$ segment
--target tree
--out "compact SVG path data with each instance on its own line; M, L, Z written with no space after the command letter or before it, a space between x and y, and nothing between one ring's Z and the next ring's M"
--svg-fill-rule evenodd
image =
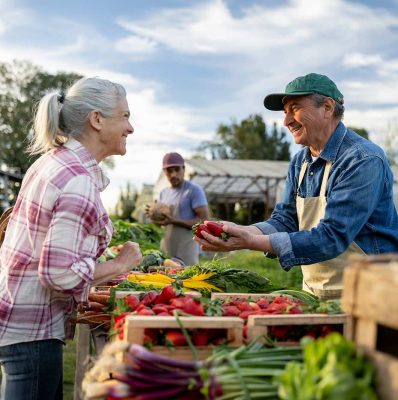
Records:
M359 135L369 140L369 135L368 131L364 128L353 127L347 126L347 128L352 130L358 134Z
M23 174L37 157L31 157L25 151L27 144L28 138L32 133L33 112L36 105L43 95L50 90L65 90L71 83L82 77L74 73L63 73L51 74L43 71L39 68L26 61L15 61L12 63L0 63L0 134L2 139L0 142L0 159L8 171Z
M385 137L384 144L385 151L390 164L391 165L398 165L398 119L393 119L395 120L390 121L388 125L387 130Z
M135 209L136 202L138 195L136 190L128 181L125 191L121 189L120 191L119 198L114 211L114 217L120 219L128 220L130 221L134 221L132 214Z
M254 114L238 123L234 121L230 125L222 124L218 126L215 139L211 141L206 141L201 143L196 151L209 154L212 159L245 159L268 160L290 160L290 145L286 138L286 133L284 129L278 129L277 124L274 122L271 132L268 132L267 126L260 115Z

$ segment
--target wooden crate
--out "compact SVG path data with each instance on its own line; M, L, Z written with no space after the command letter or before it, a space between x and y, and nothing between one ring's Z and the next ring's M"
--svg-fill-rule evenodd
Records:
M235 317L205 317L193 316L191 317L179 317L180 321L186 329L225 329L228 347L240 347L243 343L243 320ZM144 330L148 328L151 329L179 329L178 321L172 316L145 316L130 315L126 316L124 339L130 343L143 345L144 341ZM151 350L161 354L184 360L193 360L192 352L188 346L177 346L173 349L166 346L158 346L154 345ZM212 351L212 346L196 346L199 359L204 359L211 355Z
M342 299L342 307L345 312L351 315L353 323L352 339L358 348L362 349L375 366L378 394L382 400L392 400L398 399L398 274L398 255L384 255L382 256L360 257L352 258L345 272L344 279L344 287Z
M348 315L344 314L329 315L325 314L275 314L271 315L249 315L247 323L247 339L250 341L260 336L260 340L265 340L265 336L269 333L269 329L274 326L296 326L328 325L336 325L336 327L340 327L344 336L349 338L352 334L351 329L352 331L351 319ZM293 344L297 344L297 342L293 342Z
M245 298L243 299L250 298L254 301L256 301L262 298L265 298L271 300L278 296L283 296L288 298L292 298L292 296L287 295L283 294L279 294L259 293L229 293L213 292L211 295L211 299L231 300Z
M116 290L115 294L115 298L123 298L126 296L131 294L140 296L143 293L147 293L144 291L124 290ZM189 295L195 297L201 297L201 293L196 291L188 291L183 293L185 294L183 295Z

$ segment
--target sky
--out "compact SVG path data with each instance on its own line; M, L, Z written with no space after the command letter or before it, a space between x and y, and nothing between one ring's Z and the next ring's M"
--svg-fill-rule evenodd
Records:
M74 72L86 76L96 76L120 83L126 88L134 134L129 136L127 155L115 157L115 168L107 172L111 182L101 197L108 210L115 206L120 190L125 190L128 182L139 191L143 184L154 184L161 173L161 159L168 151L177 151L187 158L191 157L201 142L214 139L219 124L238 122L252 114L261 114L268 124L283 122L283 112L266 111L263 105L264 95L283 91L287 83L297 77L314 71L329 76L344 94L346 110L344 120L345 124L368 129L371 139L383 147L387 136L398 123L398 0L177 0L0 0L0 63L26 59L49 73ZM292 154L298 147L292 146Z

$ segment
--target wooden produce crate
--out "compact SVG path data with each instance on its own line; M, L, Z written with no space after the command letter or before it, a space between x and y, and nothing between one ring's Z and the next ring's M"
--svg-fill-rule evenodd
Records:
M271 315L249 315L247 323L247 339L250 341L260 336L260 340L265 341L272 327L310 327L321 325L329 325L339 330L345 337L349 337L352 335L351 331L352 329L351 320L348 315L344 314L329 315L327 314L273 314ZM297 344L298 341L285 342L280 340L279 344Z
M226 330L227 347L240 347L243 343L243 320L235 317L212 317L192 316L190 317L179 317L180 321L187 330L192 329L209 329ZM144 333L145 329L179 329L180 327L175 317L159 316L145 316L130 315L126 316L124 339L130 343L144 345ZM167 346L163 346L153 345L151 350L164 355L183 360L193 360L192 352L188 346L178 346L171 348ZM203 360L212 354L213 346L196 346L198 359Z
M278 296L282 296L286 297L291 298L291 296L283 294L279 294L259 293L231 293L217 292L213 292L211 295L211 299L231 300L245 298L243 299L250 298L254 301L256 301L262 298L270 299L271 300Z
M398 399L398 275L398 255L384 255L382 256L360 257L352 259L345 272L342 305L343 310L351 316L353 323L352 339L358 348L362 349L376 367L376 377L378 394L382 400L392 400Z
M115 297L116 299L123 298L126 296L131 294L139 296L143 293L147 293L144 291L124 290L116 290L115 295ZM201 293L196 291L188 291L183 293L185 294L183 295L189 295L195 297L201 297Z

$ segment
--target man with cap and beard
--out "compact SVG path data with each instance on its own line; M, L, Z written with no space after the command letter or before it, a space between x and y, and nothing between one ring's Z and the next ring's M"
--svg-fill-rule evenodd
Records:
M229 251L239 249L259 250L278 257L281 265L286 271L296 265L301 265L303 274L303 288L323 299L332 299L341 297L344 267L350 254L398 253L398 216L393 201L393 176L384 152L380 147L358 135L343 124L344 98L334 82L324 75L311 73L295 79L288 84L284 93L271 94L265 97L264 104L267 109L285 112L284 124L292 134L295 142L303 147L290 162L283 201L277 204L269 220L249 226L239 226L225 221L224 230L232 236L226 242L204 232L204 240L194 238L204 249L212 251Z
M165 154L163 158L163 172L171 186L163 189L160 193L158 202L168 205L170 208L170 213L163 213L164 218L159 221L152 221L165 227L165 234L161 244L161 249L170 257L174 257L180 259L187 265L196 265L199 261L199 247L196 243L192 241L192 225L200 221L206 220L210 218L208 204L204 190L198 185L190 181L184 179L185 167L185 163L183 157L179 153L173 152Z

